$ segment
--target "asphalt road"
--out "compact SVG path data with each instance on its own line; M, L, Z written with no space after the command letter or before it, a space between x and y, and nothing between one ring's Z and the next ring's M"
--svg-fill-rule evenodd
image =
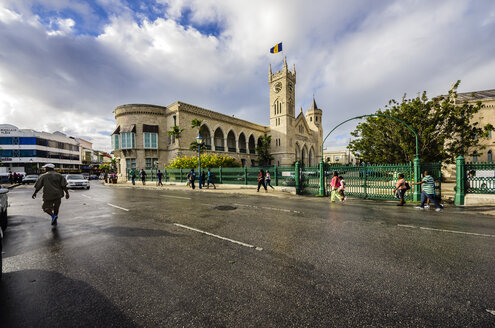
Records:
M495 219L450 207L441 213L417 210L412 206L396 207L394 203L352 200L344 204L330 204L327 199L290 196L279 198L264 195L240 195L193 191L165 191L107 187L93 181L90 190L72 191L70 200L63 200L58 228L52 228L48 215L41 213L41 199L31 200L32 187L22 186L10 191L9 225L4 241L4 274L0 289L0 327L400 327L495 327Z

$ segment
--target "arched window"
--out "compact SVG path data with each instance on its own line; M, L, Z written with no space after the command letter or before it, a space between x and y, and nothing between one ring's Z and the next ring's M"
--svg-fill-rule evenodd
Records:
M251 154L255 154L256 145L255 144L255 139L253 135L250 135L249 140L248 146L249 148L249 153Z
M215 131L214 138L215 150L219 151L223 151L225 150L224 143L224 135L221 129L219 128L218 127Z
M236 143L235 136L234 132L232 131L233 130L229 131L227 138L227 143L228 151L231 152L235 152L237 151L236 147Z
M241 133L239 137L238 144L239 152L242 153L246 153L246 139L244 133Z
M203 143L206 147L207 150L211 150L212 149L211 144L212 146L210 130L209 129L206 125L202 125L199 132L200 135L203 139Z

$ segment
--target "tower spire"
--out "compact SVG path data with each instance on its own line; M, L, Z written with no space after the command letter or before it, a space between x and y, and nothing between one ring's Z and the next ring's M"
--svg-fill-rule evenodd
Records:
M288 70L287 62L286 57L285 55L284 57L284 61L283 68L286 73Z

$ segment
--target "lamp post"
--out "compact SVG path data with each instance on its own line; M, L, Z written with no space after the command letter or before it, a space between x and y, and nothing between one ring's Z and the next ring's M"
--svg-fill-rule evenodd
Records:
M203 139L198 132L198 136L196 138L197 143L198 147L198 159L199 167L198 171L199 177L199 189L202 189L202 183L201 166L200 154L201 152L201 147L203 140Z

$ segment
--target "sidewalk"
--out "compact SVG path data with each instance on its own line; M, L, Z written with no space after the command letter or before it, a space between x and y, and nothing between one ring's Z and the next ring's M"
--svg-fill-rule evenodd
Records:
M196 184L195 192L200 192L223 193L230 194L253 195L264 195L282 198L289 198L292 196L296 196L295 187L288 187L274 186L275 190L268 187L268 192L265 192L262 187L258 193L257 190L257 186L251 185L220 184L218 183L215 190L211 185L209 189L205 187L199 190L197 183ZM139 189L149 189L168 190L193 191L190 187L186 186L185 182L181 183L169 182L163 182L163 186L157 186L155 181L147 181L146 185L142 185L141 181L136 181L134 187L131 182L118 182L117 184L105 183L103 184L112 187L123 187Z

